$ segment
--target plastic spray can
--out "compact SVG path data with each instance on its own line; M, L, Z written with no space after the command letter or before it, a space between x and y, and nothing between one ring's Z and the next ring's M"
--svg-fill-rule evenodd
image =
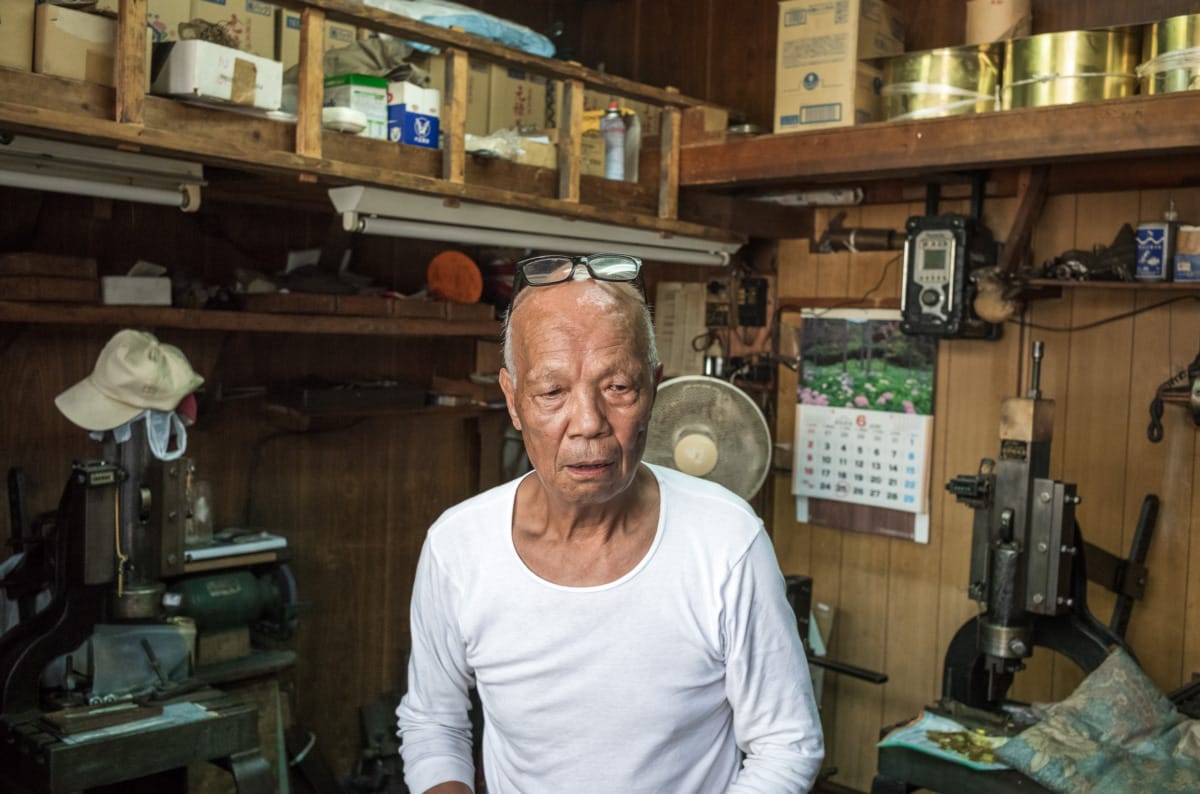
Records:
M618 102L610 101L608 108L600 122L600 130L604 141L605 155L604 178L612 180L625 180L625 124L621 117Z

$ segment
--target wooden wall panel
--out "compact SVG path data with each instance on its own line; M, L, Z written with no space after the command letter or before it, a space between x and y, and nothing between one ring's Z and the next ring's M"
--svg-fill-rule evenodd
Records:
M712 16L713 0L661 0L641 4L637 40L638 81L663 86L674 86L687 95L704 98L708 96L709 73L717 66L709 60L709 49L713 33Z
M1001 342L947 341L938 348L930 545L924 546L892 540L884 553L856 534L796 523L787 510L776 507L774 539L785 573L811 574L819 598L837 608L833 657L881 669L891 676L879 702L857 685L827 674L822 715L828 742L827 765L839 768L835 781L865 791L874 775L874 744L880 728L910 716L939 696L944 653L952 634L977 611L966 592L972 513L941 488L952 475L976 471L981 458L996 455L999 401L1029 389L1029 350L1035 338L1047 346L1041 381L1043 396L1057 402L1050 475L1077 484L1083 499L1078 516L1087 539L1124 556L1143 493L1153 490L1164 499L1158 533L1152 546L1147 596L1134 607L1129 639L1149 674L1164 692L1175 688L1200 670L1200 633L1194 627L1200 614L1200 493L1200 447L1195 426L1182 406L1168 406L1164 444L1146 443L1147 406L1157 384L1192 361L1200 341L1200 309L1195 301L1177 303L1089 329L1079 326L1153 304L1171 294L1156 290L1065 289L1063 298L1032 303L1025 316L1026 328L1010 323ZM1108 243L1121 223L1157 216L1167 196L1151 192L1052 197L1048 202L1033 235L1034 261L1042 262L1066 250ZM827 295L840 286L847 298L857 297L868 273L853 268L870 259L808 253L807 240L781 243L780 284L784 297L792 289ZM1064 697L1083 676L1072 663L1040 648L1016 680L1013 696L1035 700ZM885 225L922 207L856 209L846 225ZM989 225L1000 238L1007 232L1015 201L991 201L985 209ZM1200 190L1171 193L1186 218L1200 211ZM1098 618L1107 623L1114 600L1093 586L1088 594ZM787 478L776 477L777 499L790 497ZM781 403L780 440L789 440L793 423L784 420ZM778 392L781 400L795 401L794 380ZM823 229L829 218L823 212L814 227ZM947 202L944 211L964 208Z

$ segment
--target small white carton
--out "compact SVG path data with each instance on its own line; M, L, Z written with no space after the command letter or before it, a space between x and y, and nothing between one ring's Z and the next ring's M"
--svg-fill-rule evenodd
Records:
M248 106L270 111L280 108L282 88L282 66L280 62L202 40L187 40L155 45L170 48L162 67L152 85L152 93L191 98L203 101Z

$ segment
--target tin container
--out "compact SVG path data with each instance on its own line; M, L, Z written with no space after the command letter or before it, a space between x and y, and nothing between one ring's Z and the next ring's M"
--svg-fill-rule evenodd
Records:
M1002 90L1003 109L1049 106L1123 97L1134 94L1136 87L1136 69L1140 52L1139 28L1124 27L1085 31L1073 31L1041 34L1006 42Z
M1200 14L1173 17L1148 25L1144 29L1142 49L1142 62L1137 68L1140 92L1144 94L1159 94L1200 88Z
M882 79L883 116L887 120L907 120L986 112L998 109L997 93L1003 49L1002 44L984 44L908 53L890 58L883 62Z

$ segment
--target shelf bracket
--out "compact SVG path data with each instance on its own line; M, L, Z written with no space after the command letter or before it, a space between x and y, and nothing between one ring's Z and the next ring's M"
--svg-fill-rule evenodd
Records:
M1040 214L1046 198L1048 185L1047 167L1043 165L1022 168L1018 174L1017 194L1018 208L999 258L998 272L1002 278L1013 276L1029 248L1033 228Z

